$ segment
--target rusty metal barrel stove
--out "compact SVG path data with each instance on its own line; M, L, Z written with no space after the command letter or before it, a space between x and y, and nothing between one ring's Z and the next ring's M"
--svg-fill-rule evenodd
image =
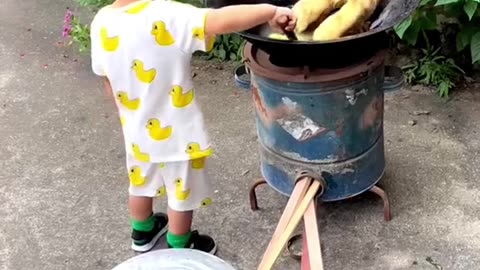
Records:
M381 50L365 59L344 67L336 68L311 68L298 66L290 67L273 64L270 55L250 44L246 44L244 54L251 77L251 85L256 113L256 124L261 154L261 170L264 178L270 186L279 192L288 196L293 190L297 173L303 170L309 170L321 175L326 181L326 189L320 199L324 201L335 201L352 197L370 189L378 182L384 173L385 167L383 128L384 76L384 65L385 51Z

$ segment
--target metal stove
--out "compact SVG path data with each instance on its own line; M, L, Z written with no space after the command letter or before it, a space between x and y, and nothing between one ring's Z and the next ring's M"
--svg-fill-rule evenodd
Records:
M387 194L377 186L385 170L383 126L384 91L399 87L403 80L401 71L397 68L385 66L385 55L390 41L387 32L410 15L419 4L419 0L384 0L369 19L371 23L368 31L334 40L306 42L294 40L273 40L261 35L262 25L239 33L248 43L244 50L244 56L251 78L251 86L256 113L256 124L260 147L262 180L255 182L250 191L250 203L253 210L258 209L256 187L265 183L282 194L289 196L289 200L260 264L259 270L271 269L283 246L299 237L288 238L304 215L304 227L302 269L323 270L315 208L317 202L327 202L347 199L365 192L372 192L380 196L384 204L384 218L388 221L391 217ZM281 6L293 6L298 0L207 0L207 6L215 8L237 4L268 3Z
M381 49L342 66L333 66L328 63L309 61L308 65L293 65L282 57L269 54L248 42L244 50L245 63L251 76L251 87L256 114L256 124L260 147L262 179L254 183L250 190L250 202L252 210L258 210L256 187L265 183L281 194L290 196L302 172L313 179L317 178L322 181L322 192L317 201L327 202L344 200L366 192L373 192L383 200L385 221L389 221L391 217L390 205L387 194L377 185L385 171L383 120L384 96L384 88L392 89L392 85L404 80L400 76L386 81L385 70L386 49Z

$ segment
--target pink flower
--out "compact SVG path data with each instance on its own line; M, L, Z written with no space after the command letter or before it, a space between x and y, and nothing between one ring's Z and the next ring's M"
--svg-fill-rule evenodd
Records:
M71 30L71 26L70 25L66 25L63 30L62 34L62 38L63 37L65 38L69 36Z
M71 21L73 17L73 12L71 12L71 11L67 9L66 14L65 12L64 22L67 24L69 24Z
M71 13L71 11L67 9L66 13L65 14L64 21L64 25L62 35L63 38L65 38L69 36L71 31L72 26L71 25L72 20L74 16L72 11Z

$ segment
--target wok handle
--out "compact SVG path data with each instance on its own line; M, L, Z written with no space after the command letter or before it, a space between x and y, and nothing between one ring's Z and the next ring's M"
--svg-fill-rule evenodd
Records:
M389 91L393 91L398 89L403 85L404 81L404 73L402 69L398 67L390 65L386 65L384 69L384 78L383 89L385 92Z

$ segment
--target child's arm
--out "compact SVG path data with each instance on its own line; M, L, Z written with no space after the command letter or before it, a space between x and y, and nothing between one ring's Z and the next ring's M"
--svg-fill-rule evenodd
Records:
M104 83L104 87L107 95L113 98L114 99L115 97L113 96L113 92L110 81L109 80L107 77L103 77Z
M208 36L213 36L246 30L267 22L269 22L275 27L279 27L289 31L293 30L295 26L296 20L291 10L284 7L279 7L268 4L256 4L254 5L237 5L227 6L222 8L210 10L206 15L205 28L205 34Z
M191 5L178 3L173 1L156 1L157 3L159 12L163 12L173 16L171 29L175 39L175 44L181 48L183 52L191 54L196 51L210 51L216 36L223 34L243 31L268 22L274 28L281 28L288 31L293 31L296 23L296 19L291 9L284 7L279 7L268 4L232 5L217 9L203 8L198 8Z

